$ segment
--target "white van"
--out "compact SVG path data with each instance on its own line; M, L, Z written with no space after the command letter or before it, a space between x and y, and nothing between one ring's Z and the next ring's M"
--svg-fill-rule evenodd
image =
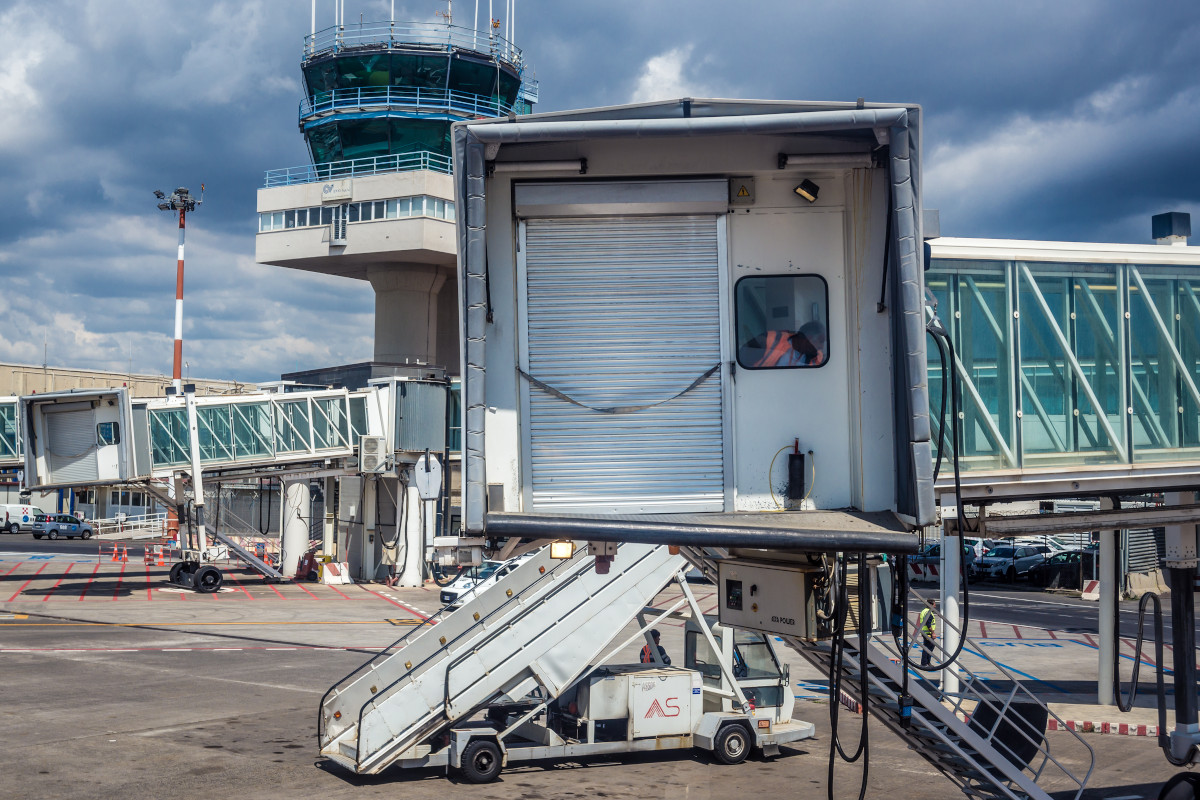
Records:
M25 504L0 504L0 531L8 533L31 532L34 521L36 515L45 515L44 511L36 506Z

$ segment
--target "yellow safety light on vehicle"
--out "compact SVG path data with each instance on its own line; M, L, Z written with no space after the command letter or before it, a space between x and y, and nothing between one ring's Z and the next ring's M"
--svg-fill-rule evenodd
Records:
M552 542L550 546L551 550L550 554L553 559L569 559L573 557L574 551L574 543L571 541L559 541Z

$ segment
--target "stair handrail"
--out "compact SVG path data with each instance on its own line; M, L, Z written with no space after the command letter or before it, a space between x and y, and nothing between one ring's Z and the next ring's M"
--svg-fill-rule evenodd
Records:
M356 724L360 732L367 707L379 700L385 699L396 686L433 659L440 653L447 650L464 637L482 627L494 616L520 600L523 593L515 593L501 604L481 618L453 639L448 641L424 659L406 670L399 676L380 691L374 694L360 707ZM326 692L326 698L329 693L365 667L373 663L376 659L423 627L422 623L392 645L379 653ZM571 564L576 562L575 558L561 561L539 576L533 583L529 584L528 589L552 577L560 570ZM355 767L361 764L361 736L356 739ZM450 603L435 615L439 617L448 610ZM324 709L324 696L320 708ZM430 622L431 617L424 622Z
M448 710L450 703L450 676L453 669L464 661L472 653L464 652L451 661L447 666L444 679L443 708ZM531 614L538 606L542 606L573 584L572 580L562 583L538 601L537 605L531 605L514 621L518 621ZM554 627L563 618L576 611L589 601L590 597L577 603L563 614L549 627ZM656 551L650 550L622 572L627 572ZM444 713L449 722L449 715Z
M1045 703L1028 689L1010 670L986 654L985 650L964 634L960 625L949 622L939 609L932 612L941 624L954 631L970 650L971 655L984 660L1001 673L1013 685L1006 698L1002 698L959 659L953 667L962 685L971 689L952 693L942 692L940 697L950 699L952 709L957 716L969 717L973 710L964 708L964 700L987 706L997 713L997 720L988 733L990 738L1018 695L1045 709L1049 717L1057 721L1060 729L1068 732L1088 751L1090 758L1087 772L1082 779L1077 777L1049 752L1049 745L1043 748L1041 742L1035 741L1017 726L1013 728L1042 754L1041 764L1035 769L1031 768L1034 758L1030 758L1030 765L1023 768L1032 770L1035 783L1050 762L1067 777L1079 786L1076 797L1082 793L1095 766L1095 751L1077 732L1073 730ZM898 658L903 658L893 636L878 634L872 637L880 649ZM947 655L940 640L934 639L934 649L944 659ZM909 649L921 647L919 638ZM910 596L919 600L919 595L910 589Z

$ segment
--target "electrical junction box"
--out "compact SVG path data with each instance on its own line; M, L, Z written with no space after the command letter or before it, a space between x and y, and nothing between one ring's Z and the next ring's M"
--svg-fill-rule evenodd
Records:
M763 565L738 561L719 561L718 566L719 619L723 625L767 633L793 636L814 641L818 636L812 587L816 569L800 566Z

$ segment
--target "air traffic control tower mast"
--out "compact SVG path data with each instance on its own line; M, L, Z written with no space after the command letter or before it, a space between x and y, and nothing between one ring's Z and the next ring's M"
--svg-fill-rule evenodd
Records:
M522 53L512 45L512 0L505 20L476 20L472 25L456 25L448 12L439 12L440 22L346 22L344 0L313 2L312 32L304 38L301 62L305 95L299 106L298 124L311 156L312 165L269 170L258 194L259 228L256 240L257 262L370 281L375 292L374 362L442 365L452 374L459 372L457 300L454 278L456 252L454 192L451 176L451 124L457 121L528 113L537 98L537 84L527 74ZM318 16L332 6L334 26L318 29Z

